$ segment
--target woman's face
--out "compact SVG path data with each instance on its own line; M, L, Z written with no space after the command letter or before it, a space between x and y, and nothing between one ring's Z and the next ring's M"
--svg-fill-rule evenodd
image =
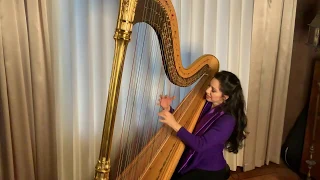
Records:
M210 83L206 91L206 100L213 103L213 106L215 106L219 105L224 102L227 98L227 96L223 95L221 91L220 90L220 82L215 78L213 78Z

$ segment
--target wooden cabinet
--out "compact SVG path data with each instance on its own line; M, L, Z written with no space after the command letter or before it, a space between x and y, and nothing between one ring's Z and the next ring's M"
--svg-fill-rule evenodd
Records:
M307 124L304 142L303 152L300 171L304 174L308 174L309 169L307 164L311 164L311 176L316 179L320 179L320 61L316 61L314 69L313 77L310 96L309 105Z

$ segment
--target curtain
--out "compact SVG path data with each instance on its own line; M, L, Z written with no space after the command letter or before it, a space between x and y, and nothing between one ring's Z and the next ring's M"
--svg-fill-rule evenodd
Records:
M55 110L54 96L53 65L51 57L48 21L47 0L26 0L24 1L0 1L0 109L0 180L8 180L57 179L56 147Z
M271 162L280 163L280 153L287 95L290 69L295 19L297 0L288 0L270 1L255 1L253 14L252 37L251 59L250 66L250 76L248 98L248 127L249 135L246 141L244 160L244 170L247 171Z
M113 37L115 28L119 4L119 0L74 0L68 1L58 0L52 2L52 9L51 28L54 65L56 100L57 150L59 179L92 179L99 153L104 117L108 89L113 57L114 43ZM232 1L228 0L174 0L173 2L178 18L182 58L184 67L189 65L199 56L205 54L213 54L220 60L220 70L229 70L240 76L246 98L248 94L252 20L253 12L253 0ZM122 123L122 118L119 114L124 114L126 98L120 96L112 152L116 153L117 133L121 131L118 125ZM243 150L237 155L225 152L225 156L233 171L238 166L243 166ZM178 96L173 106L177 105L191 88L180 88L176 91L165 83L164 88L164 93L170 93ZM126 75L131 73L130 62L126 60L122 82L123 87L120 93L126 93L130 80ZM135 26L132 39L128 49L128 56L134 56L134 43L138 38L137 30L139 26Z

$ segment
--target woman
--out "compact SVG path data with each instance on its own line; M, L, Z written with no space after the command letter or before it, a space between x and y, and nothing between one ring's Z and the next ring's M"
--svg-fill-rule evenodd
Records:
M164 109L159 113L160 121L166 124L176 131L178 136L186 146L186 148L177 167L172 179L186 180L190 179L213 180L222 180L226 179L226 169L227 165L223 155L223 148L230 152L237 153L239 148L242 146L242 141L246 138L245 131L247 123L247 118L245 112L245 103L240 80L233 73L226 71L223 71L216 73L206 91L206 103L202 111L192 134L190 133L176 121L172 114L173 110L170 105L174 97L161 96L159 102L160 106Z

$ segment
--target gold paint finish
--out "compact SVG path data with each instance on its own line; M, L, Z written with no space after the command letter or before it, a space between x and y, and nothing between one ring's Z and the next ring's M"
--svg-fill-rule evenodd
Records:
M96 166L95 176L94 179L99 180L109 180L110 164L110 152L111 148L114 125L117 108L119 92L120 92L121 79L122 75L125 56L126 51L132 32L133 22L137 0L121 0L118 17L117 26L114 37L115 41L115 47L111 78L109 87L107 103L103 132L101 143L99 159Z

